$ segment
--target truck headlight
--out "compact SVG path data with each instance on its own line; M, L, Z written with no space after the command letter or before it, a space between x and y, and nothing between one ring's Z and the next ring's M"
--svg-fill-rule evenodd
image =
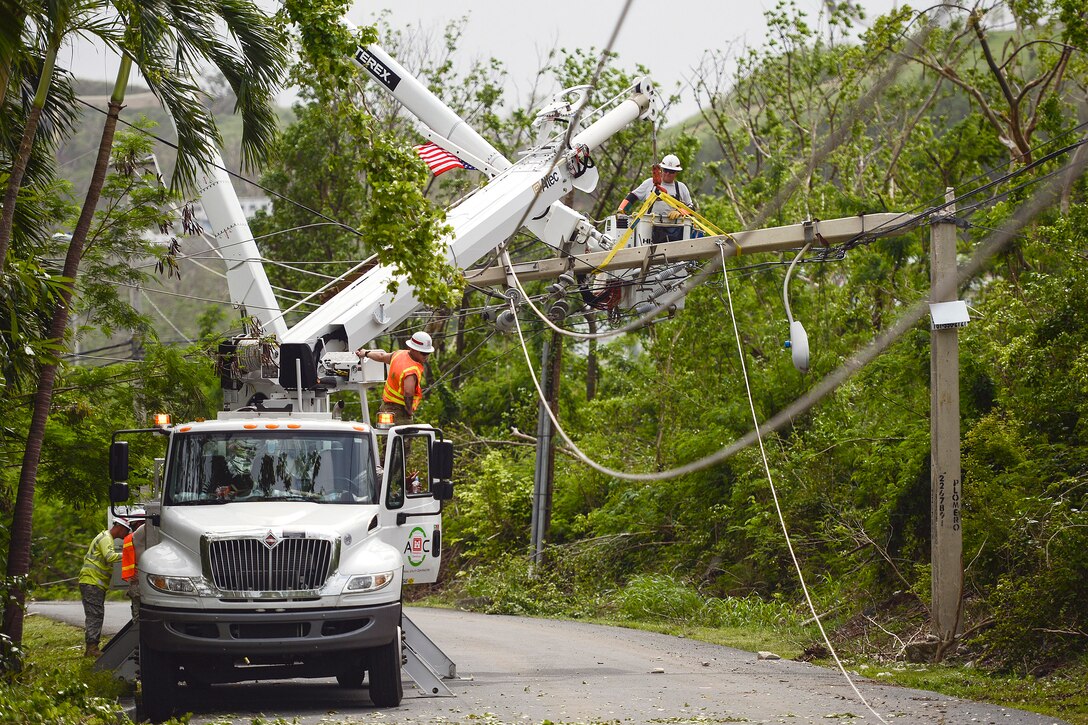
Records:
M163 592L174 594L184 594L195 593L195 587L190 579L185 577L176 577L153 574L149 574L146 579L152 587Z
M389 571L375 574L354 576L349 580L345 588L345 593L351 592L358 593L376 591L386 586L392 581L394 572Z

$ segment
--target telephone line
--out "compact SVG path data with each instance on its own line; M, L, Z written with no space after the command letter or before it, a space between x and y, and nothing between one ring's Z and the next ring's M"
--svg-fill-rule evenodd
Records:
M357 229L347 224L334 219L297 201L229 169L222 165L212 164L209 160L201 159L204 165L220 169L230 176L262 190L269 195L293 205L302 210L308 212L332 225L340 227L362 238L362 233ZM119 117L118 122L159 142L178 151L177 144L137 126ZM107 111L77 97L76 100L86 106L104 115L109 115Z

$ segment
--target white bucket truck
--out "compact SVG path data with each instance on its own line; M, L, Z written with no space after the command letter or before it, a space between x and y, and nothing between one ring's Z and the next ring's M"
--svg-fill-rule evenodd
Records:
M402 698L402 585L435 581L441 559L441 501L452 496L452 444L430 426L403 426L380 433L368 424L333 420L327 414L239 410L221 414L219 419L157 428L168 439L160 497L147 505L146 547L138 558L140 589L138 630L143 713L155 722L172 716L179 681L196 688L215 683L295 677L335 677L343 687L361 687L367 673L370 700L377 706L397 706ZM127 441L116 440L111 450L111 477L119 482L128 480ZM127 500L127 484L115 483L111 499Z

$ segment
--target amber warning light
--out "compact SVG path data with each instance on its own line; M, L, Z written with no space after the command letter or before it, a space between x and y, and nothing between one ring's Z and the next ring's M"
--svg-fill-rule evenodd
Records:
M377 424L381 426L392 426L394 422L394 413L386 411L384 412L379 412L377 418Z
M165 413L156 413L154 416L154 425L157 427L164 427L170 425L171 421L170 415Z

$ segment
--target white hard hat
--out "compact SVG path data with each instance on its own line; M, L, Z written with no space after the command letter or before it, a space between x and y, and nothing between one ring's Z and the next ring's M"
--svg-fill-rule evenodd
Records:
M113 526L120 525L131 531L132 527L130 523L125 519L118 516L113 517L111 527Z
M434 350L432 343L431 336L427 333L423 331L418 331L407 341L406 345L410 348L423 353L432 353Z
M682 170L678 157L673 154L668 154L661 160L660 165L663 171L674 171L678 172Z

